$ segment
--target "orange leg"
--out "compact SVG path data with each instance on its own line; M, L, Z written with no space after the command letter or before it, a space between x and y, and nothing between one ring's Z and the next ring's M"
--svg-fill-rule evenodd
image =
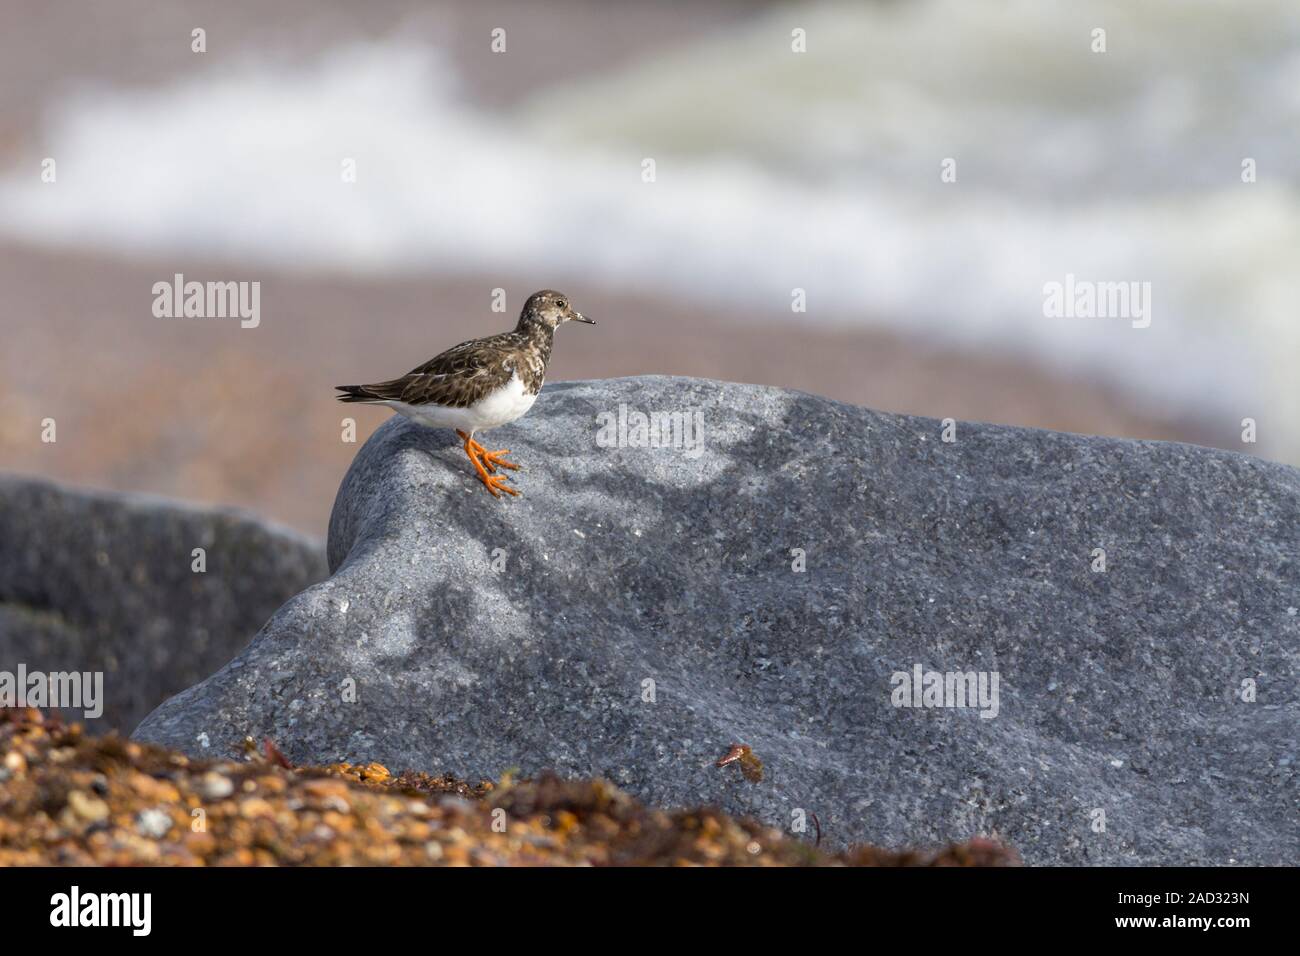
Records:
M503 449L491 452L464 432L457 429L457 434L468 443L469 448L478 456L489 473L495 474L497 465L511 470L517 470L520 466L515 463L505 460L504 456L510 453L509 449Z
M508 478L504 476L493 476L476 455L476 451L484 451L484 449L468 435L458 430L458 434L464 438L464 449L471 462L474 466L480 479L494 497L500 497L500 491L504 491L513 496L517 496L521 493L506 484Z

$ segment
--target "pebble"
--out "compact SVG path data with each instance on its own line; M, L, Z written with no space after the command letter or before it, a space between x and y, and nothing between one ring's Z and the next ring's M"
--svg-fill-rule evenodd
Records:
M107 818L110 812L108 804L79 790L73 790L68 795L68 805L77 816L85 820L93 822L101 821Z
M230 796L234 791L234 784L226 777L215 771L209 771L201 778L199 790L204 798L210 800L219 800Z
M170 815L164 810L160 808L150 808L140 812L137 817L136 824L138 832L143 836L155 839L160 839L166 835L172 827L172 821Z

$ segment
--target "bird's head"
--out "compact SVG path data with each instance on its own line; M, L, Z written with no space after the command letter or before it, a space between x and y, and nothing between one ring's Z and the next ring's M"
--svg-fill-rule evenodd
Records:
M550 290L542 290L529 297L522 311L519 324L521 328L531 325L540 324L554 331L563 322L574 321L595 325L594 321L572 308L569 298L561 292Z

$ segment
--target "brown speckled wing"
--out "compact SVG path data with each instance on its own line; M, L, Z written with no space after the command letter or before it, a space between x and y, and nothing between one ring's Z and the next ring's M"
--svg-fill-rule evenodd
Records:
M463 343L436 356L400 378L386 382L364 386L365 392L380 399L404 402L413 405L431 404L461 408L471 406L495 390L505 385L514 373L516 354L502 335Z

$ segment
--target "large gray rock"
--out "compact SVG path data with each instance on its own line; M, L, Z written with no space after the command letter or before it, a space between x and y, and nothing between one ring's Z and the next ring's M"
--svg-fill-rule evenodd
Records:
M513 448L523 499L495 501L482 490L453 436L393 419L357 455L336 500L328 545L333 576L288 603L230 666L158 708L136 735L196 754L235 753L243 735L270 736L294 762L379 761L391 767L494 777L509 769L604 775L658 805L713 803L784 826L815 814L830 843L933 844L982 832L1006 839L1032 863L1294 863L1297 644L1300 628L1300 474L1284 466L1208 449L962 423L948 444L937 421L879 413L785 390L684 379L641 378L549 385L527 419L489 435L489 446ZM998 710L896 708L892 674L929 670L997 672ZM620 409L699 414L705 449L611 447L597 417ZM750 745L767 769L759 783L713 764L734 741ZM1106 550L1106 571L1094 571L1096 548Z
M299 535L269 527L239 512L193 508L151 498L72 490L39 480L0 475L0 670L103 672L103 715L85 722L92 733L117 728L126 733L167 697L194 684L230 661L274 611L297 592L327 576L322 546ZM195 573L193 550L203 548L207 571ZM83 711L67 711L64 716L81 720Z

